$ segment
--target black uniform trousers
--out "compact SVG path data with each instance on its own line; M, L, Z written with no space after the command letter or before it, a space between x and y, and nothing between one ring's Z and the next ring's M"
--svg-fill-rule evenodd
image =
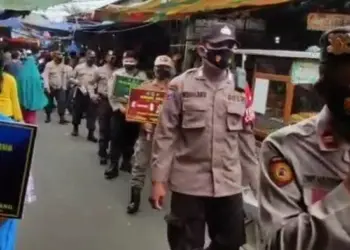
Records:
M111 126L113 114L113 111L111 107L107 97L101 96L100 95L100 100L98 105L98 112L99 134L99 151L98 153L100 157L104 157L104 158L108 156L107 151L109 147L109 143L111 139Z
M211 241L208 250L239 250L240 246L245 245L245 236L244 215L242 194L224 197L203 197L187 195L174 192L171 198L171 212L166 218L168 226L167 232L169 245L171 250L202 250L205 243L205 229L207 224Z
M65 90L61 89L52 89L51 87L50 92L51 93L46 92L46 95L48 99L48 103L45 108L45 111L48 116L50 116L55 106L54 104L54 100L56 100L57 104L57 111L59 116L61 117L65 115L66 105L66 101Z
M85 113L86 117L86 126L89 131L95 131L96 126L97 114L97 110L98 104L94 102L90 99L88 95L84 95L78 88L74 91L76 91L73 103L72 124L75 126L79 126L83 117Z
M125 163L130 163L132 157L134 153L134 147L138 137L140 128L140 124L133 122L129 122L125 120L125 115L118 110L118 111L113 112L113 115L111 125L111 150L110 155L111 159L111 164L118 165L120 157L122 156Z

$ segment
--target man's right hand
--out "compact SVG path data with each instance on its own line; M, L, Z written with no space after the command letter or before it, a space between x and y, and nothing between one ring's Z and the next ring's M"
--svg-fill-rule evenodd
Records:
M119 109L122 114L125 114L126 112L126 108L123 106L121 106L120 109Z
M143 129L146 131L144 132L151 133L153 132L153 125L150 123L144 123L143 125Z
M160 182L154 182L152 185L152 193L150 198L150 202L152 206L153 209L161 210L163 207L164 200L166 195L166 188L164 183Z

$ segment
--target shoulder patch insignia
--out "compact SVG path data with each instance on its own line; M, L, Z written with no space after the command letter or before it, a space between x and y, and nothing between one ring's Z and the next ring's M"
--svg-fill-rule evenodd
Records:
M287 162L283 158L279 157L274 157L270 160L269 169L269 175L272 181L279 187L283 187L291 183L295 178L293 171Z

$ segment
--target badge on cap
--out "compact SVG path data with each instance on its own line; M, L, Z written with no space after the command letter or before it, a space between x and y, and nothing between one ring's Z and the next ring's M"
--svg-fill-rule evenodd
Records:
M333 33L328 35L328 41L330 44L327 48L327 52L335 55L348 54L350 54L350 37L349 33L343 34L345 33Z
M269 171L269 175L272 181L279 187L283 187L291 183L294 179L294 174L291 168L283 158L279 157L273 157L270 161Z
M227 26L226 26L222 28L220 32L225 35L230 35L228 36L232 35L231 29Z

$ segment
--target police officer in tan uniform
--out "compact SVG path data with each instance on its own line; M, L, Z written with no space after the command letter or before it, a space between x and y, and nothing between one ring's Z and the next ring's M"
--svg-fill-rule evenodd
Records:
M63 58L62 54L58 51L53 53L53 60L47 63L42 74L44 82L45 89L49 102L45 108L46 118L46 123L51 122L51 114L53 110L54 104L53 105L55 99L57 103L57 108L58 114L60 118L59 123L62 124L66 124L67 122L65 118L66 102L66 94L67 84L65 70L65 66L62 62Z
M105 179L111 179L116 178L119 174L119 161L121 156L123 159L122 164L120 169L129 172L131 171L131 160L134 153L134 149L135 143L138 137L140 127L138 123L125 121L126 101L118 99L114 94L114 89L117 76L127 76L137 78L143 80L147 79L145 72L138 69L138 61L134 51L126 51L123 55L123 68L118 69L115 71L110 79L108 86L108 91L109 95L108 98L113 111L112 126L111 136L110 167L105 172Z
M256 191L258 167L255 144L251 120L245 119L247 111L244 90L237 87L233 75L228 69L233 59L233 47L237 44L234 27L223 23L216 23L202 36L202 42L198 48L198 52L202 58L203 63L202 67L189 70L172 80L169 84L169 93L162 110L159 121L154 134L151 165L152 169L152 195L150 199L154 208L161 209L167 187L172 191L170 214L167 218L168 228L168 240L171 250L196 249L203 249L205 241L205 225L208 225L211 243L208 249L213 250L238 250L245 242L243 203L241 191L243 175L249 176L250 184Z
M152 143L152 139L154 131L154 125L149 123L142 124L142 128L138 140L137 146L135 149L135 163L132 168L131 181L131 195L130 202L127 208L127 213L132 214L138 212L140 204L141 196L141 192L143 188L147 172L150 167L150 163ZM165 55L161 55L156 58L154 65L155 80L145 82L141 86L142 89L146 89L166 92L168 83L175 72L174 63L170 57Z
M96 95L96 97L98 100L98 111L99 133L99 149L98 153L100 158L100 165L106 165L108 157L107 151L109 147L111 128L111 122L113 111L108 99L108 81L111 77L116 68L116 58L113 51L109 51L105 58L105 64L97 69L95 72L94 78L90 86L90 96Z
M97 66L95 65L96 55L94 51L90 50L86 54L86 62L81 64L77 65L73 72L73 76L71 80L75 85L75 89L72 120L73 127L72 136L78 136L79 132L79 126L84 115L86 112L86 124L88 131L88 135L87 139L92 142L97 142L94 132L96 127L97 107L98 97L90 92L89 89L90 84L93 80L96 69L97 71Z
M265 232L267 249L276 250L323 250L350 249L350 223L349 219L350 209L350 105L350 27L342 27L325 32L321 37L320 41L321 53L320 78L314 87L326 104L318 115L291 126L286 127L272 134L263 142L261 150L261 169L259 195L261 221Z

